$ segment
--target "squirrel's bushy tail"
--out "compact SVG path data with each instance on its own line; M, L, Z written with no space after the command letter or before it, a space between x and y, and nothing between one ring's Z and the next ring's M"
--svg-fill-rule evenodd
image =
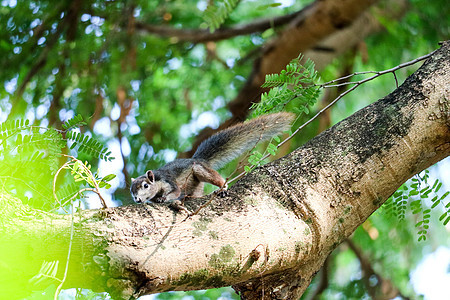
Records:
M268 140L277 135L289 129L295 117L294 113L280 112L281 113L268 114L249 121L232 126L213 135L201 143L194 154L192 158L206 160L214 169L218 169L242 154L256 146L259 142Z

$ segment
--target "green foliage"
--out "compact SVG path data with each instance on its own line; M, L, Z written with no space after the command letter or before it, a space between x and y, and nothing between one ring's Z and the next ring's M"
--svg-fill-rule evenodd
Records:
M107 161L110 161L114 159L114 157L111 157L111 152L98 141L93 138L86 135L82 133L78 133L74 131L69 131L66 135L67 139L73 142L69 149L72 149L78 146L78 151L89 155L95 157L99 157Z
M86 125L86 123L80 114L79 114L65 122L62 126L65 130L66 134L66 139L72 142L70 149L77 147L79 152L84 153L90 156L94 157L98 157L106 161L110 161L114 159L114 157L111 157L111 152L98 141L92 137L90 137L84 134L70 129L81 126Z
M208 25L212 33L221 26L221 25L238 4L241 0L216 0L208 3L208 7L203 14L203 18Z
M49 283L55 283L55 280L60 282L60 280L56 278L57 271L58 269L59 261L44 261L37 275L36 275L29 280L29 283L34 285L36 286L40 285L45 286L49 285Z
M79 114L66 121L62 126L64 130L68 130L73 128L83 126L88 124L85 122L80 114Z
M220 121L229 116L227 101L233 99L248 77L255 54L278 29L274 27L261 34L255 33L213 43L214 49L203 43L177 42L176 38L159 37L155 34L128 31L128 11L133 13L133 21L173 28L202 28L201 1L157 1L109 2L95 1L77 6L76 14L68 2L38 1L3 1L0 5L0 81L0 117L3 121L6 113L10 118L19 117L23 123L25 113L36 116L32 122L47 127L48 120L58 120L65 111L92 117L91 128L103 117L113 120L112 111L117 104L116 93L118 86L125 87L128 95L135 100L129 123L125 124L122 133L131 148L126 167L132 177L167 161L166 152L186 151L191 145L190 139L202 128L196 128L186 134L179 129L205 112L212 112ZM400 21L378 15L386 30L366 39L367 53L360 46L356 55L354 71L386 69L435 49L438 41L448 39L449 20L446 0L411 0L405 15ZM61 132L53 129L46 137L32 137L35 133L42 134L50 129L29 128L9 120L0 125L11 130L0 130L0 179L1 189L29 201L53 196L49 183L65 159L51 156L61 150L59 143L52 143ZM420 201L421 211L414 216L408 199L409 186L405 186L406 192L395 193L392 207L399 216L404 215L404 226L393 226L398 223L397 217L376 214L372 220L380 234L377 239L368 238L365 230L358 230L355 235L367 252L372 252L379 267L395 278L394 282L400 286L409 280L408 273L423 253L412 258L410 253L427 243L410 243L416 234L410 235L408 229L416 230L414 224L427 220L445 223L450 221L449 205L444 195L438 197L428 194L431 199ZM276 0L262 1L243 1L231 8L222 8L226 12L222 20L213 14L211 23L216 22L216 26L252 23L256 18L268 18L295 12L311 2L309 0L285 2L280 6ZM333 124L360 108L392 91L395 85L391 77L383 77L372 83L360 87L331 110ZM82 186L70 176L61 175L57 183L57 197L64 203L78 195L77 188ZM341 75L343 59L335 59L332 66L321 71L321 76L333 79ZM294 110L296 105L276 103L282 85L273 90L267 105L281 109ZM317 133L314 123L293 139L293 145L298 145ZM117 137L117 122L111 121L111 135L103 138L111 141ZM29 75L33 75L24 89L23 98L14 96ZM410 68L396 73L400 82L414 70ZM7 162L4 152L5 144L14 144L18 138L18 146L11 146ZM312 111L311 107L299 105L299 113ZM349 288L340 290L336 297L346 297ZM432 217L439 207L445 210L438 218ZM208 1L213 7L223 5L223 1ZM96 110L98 97L102 98L100 114ZM35 151L27 154L28 138ZM72 127L61 127L67 131L80 125L75 119ZM424 217L426 209L431 209L431 219ZM131 131L133 121L140 130ZM22 126L20 139L15 133ZM338 268L339 272L347 266L342 263ZM77 32L72 39L68 37L70 32ZM439 226L431 226L427 231L436 230ZM360 287L356 286L355 294L360 295ZM417 218L412 225L408 223L413 217ZM47 294L54 295L54 287ZM359 279L350 279L353 285ZM434 237L429 233L427 242ZM439 243L444 235L439 235Z
M10 194L14 195L24 200L29 204L41 208L52 196L51 175L57 171L58 158L55 154L61 152L63 146L61 134L54 130L50 129L41 133L38 128L28 125L24 126L18 126L11 128L8 124L3 128L9 128L2 132L3 138L0 145L0 159L1 163L0 174L0 181L2 188ZM21 125L27 122L19 121L14 124Z
M91 165L87 161L83 164L80 160L72 159L72 161L65 163L62 168L70 170L70 172L74 178L75 182L86 182L90 187L96 188L96 187L109 189L112 186L108 182L115 178L117 176L114 174L110 174L102 178L97 175L98 174L93 175L91 171Z
M68 142L73 141L71 149L77 146L78 153L83 153L92 157L99 157L105 160L111 160L110 151L96 140L80 134L73 133L74 128L85 123L79 114L65 123L63 131L47 127L32 126L28 120L8 120L0 125L0 165L0 185L2 190L21 199L27 204L37 208L48 210L55 206L52 182L57 182L56 196L60 199L60 203L65 203L81 196L80 191L84 184L108 188L111 186L108 182L115 175L110 175L103 178L94 175L90 176L80 171L83 168L72 168L72 176L60 178L58 182L55 178L59 172L61 163L64 159L64 151Z
M3 123L0 124L0 139L1 143L8 138L16 133L26 129L29 127L29 120L22 120L18 119L20 120L8 120Z
M319 79L317 73L314 68L314 63L308 59L302 64L303 56L300 54L297 58L292 60L280 74L270 74L266 75L265 82L262 86L264 88L270 88L270 90L262 94L260 103L253 104L254 116L257 116L268 113L281 111L291 107L299 116L304 113L308 114L311 108L317 101L321 88L315 85Z
M450 194L449 190L441 195L438 194L443 184L437 178L431 187L428 182L429 176L429 171L426 170L421 173L416 175L408 182L404 184L387 200L383 206L384 210L389 214L394 216L400 221L404 220L407 210L408 202L409 204L410 211L413 215L417 216L415 226L417 229L418 241L424 241L427 239L427 235L430 225L431 212L437 208L442 207L444 211L440 214L439 221L443 223L444 227L450 220L450 202L445 203L445 199ZM431 203L428 201L431 197Z
M70 201L73 201L81 198L82 194L81 192L80 194L80 183L70 182L64 185L59 187L56 192L56 193L57 200L64 208L65 204L70 203Z
M56 292L56 285L52 284L40 291L35 291L28 297L24 299L29 300L44 300L53 299L53 297L52 297Z
M320 87L316 85L319 78L314 68L314 63L309 59L302 63L303 55L299 55L297 58L292 60L280 74L270 74L266 75L265 82L262 87L271 89L261 95L261 102L252 104L253 116L259 116L264 114L278 112L290 108L296 113L298 117L304 113L309 115L310 109L317 101L320 91ZM252 151L248 159L250 165L244 166L244 171L248 173L262 163L264 159L271 155L275 156L278 150L278 146L281 141L279 137L275 137L269 143L266 148L267 155L263 154L256 150ZM292 136L292 131L288 133Z

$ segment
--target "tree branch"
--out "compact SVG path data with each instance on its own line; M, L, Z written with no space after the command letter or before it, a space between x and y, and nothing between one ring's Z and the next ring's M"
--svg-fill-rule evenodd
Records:
M258 32L262 32L270 28L278 27L289 23L294 19L306 15L308 7L297 12L276 17L259 20L246 24L240 24L227 28L220 28L212 33L207 29L203 30L193 29L178 29L173 27L149 24L137 21L135 25L137 30L143 31L148 33L155 34L161 37L174 38L179 42L206 43L204 42L218 41L227 39L242 35L246 35Z
M88 210L75 215L74 234L65 288L74 286L109 292L114 299L124 299L170 290L191 290L233 285L241 294L242 299L297 299L304 291L331 251L344 240L363 222L404 182L414 174L450 155L450 96L447 88L450 77L450 43L446 42L425 64L391 94L368 106L321 134L287 156L257 169L235 184L229 191L229 196L214 201L197 215L184 221L185 214L176 213L161 205L134 205L98 210ZM70 216L60 216L25 210L14 198L0 194L0 222L0 276L5 284L5 296L10 292L16 294L28 286L28 279L37 273L43 260L66 262L70 238ZM204 203L205 199L193 199L185 203L190 211ZM63 278L63 270L58 270L57 278Z

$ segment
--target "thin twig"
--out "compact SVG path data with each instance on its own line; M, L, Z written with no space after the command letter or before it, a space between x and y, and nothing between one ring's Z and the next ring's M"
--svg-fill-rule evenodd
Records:
M186 217L183 221L183 222L189 218L198 214L201 210L209 205L213 201L216 196L216 195L214 192L210 194L210 199L206 202L198 207L194 212ZM218 190L221 191L222 189Z
M93 183L95 188L95 190L94 192L98 195L103 206L103 208L107 208L107 207L106 203L104 199L101 195L100 191L99 191L100 189L94 176L91 171L82 164L83 165L85 169L93 179Z
M328 88L335 87L352 84L361 85L361 84L374 79L382 75L389 73L393 73L398 70L414 64L418 62L426 59L433 55L437 50L435 50L428 54L415 59L408 62L403 63L394 67L393 68L381 71L375 71L357 72L337 79L318 85L319 87L324 88ZM332 83L358 75L363 74L376 74L360 81L350 82L346 82L338 84L332 84Z
M82 189L78 191L71 197L63 203L62 204L63 207L73 200L78 196L85 192L86 191L88 191L96 193L98 192L95 189L91 188L85 188L83 189Z
M396 88L400 87L399 86L397 77L395 71L392 72L396 83Z
M346 75L336 79L334 79L330 81L326 82L319 86L328 85L329 85L336 82L341 81L345 79L347 79L357 75L372 74L377 73L377 71L364 71L360 72L355 72L351 74Z
M56 194L56 183L59 173L64 169L65 169L68 164L74 161L74 159L73 159L69 161L71 162L67 162L62 165L57 171L54 176L53 185L53 195L56 200L62 209L67 213L68 213L66 209L62 206L62 204L59 200Z
M83 168L93 180L92 181L93 186L94 184L94 189L90 190L91 191L97 194L103 206L103 208L107 208L106 202L105 201L100 192L100 189L94 176L90 170L90 169L86 167L83 163L79 164L84 167ZM56 194L56 188L55 188L57 177L62 169L67 166L71 163L75 161L81 161L74 157L70 155L65 154L61 154L61 155L72 159L70 161L65 163L56 173L54 177L53 188L53 194L58 203L61 205L61 203L57 197ZM62 206L63 210L67 212ZM81 191L84 191L88 189L85 189Z
M74 229L74 212L73 201L71 204L71 219L70 238L69 248L68 251L66 265L63 278L60 283L55 292L54 299L55 300L57 300L58 295L67 277L68 270L71 252L72 245L73 241Z

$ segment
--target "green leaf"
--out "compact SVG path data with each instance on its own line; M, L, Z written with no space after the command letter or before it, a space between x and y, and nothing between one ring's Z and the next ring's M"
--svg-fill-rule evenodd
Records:
M411 190L408 195L411 197L412 196L418 195L419 193L419 191L415 190Z
M431 189L434 190L439 182L439 181L440 180L436 179Z
M103 181L100 181L96 184L98 184L99 188L102 188L106 186L107 184L107 183Z
M443 223L444 227L445 226L449 223L450 219L450 216L448 216Z
M76 160L78 161L74 161L76 162L74 163L72 168L73 172L78 172L79 168L80 170L80 165L81 165L80 161Z
M110 174L108 175L104 177L103 177L102 181L108 182L109 181L115 178L117 176L114 174Z
M431 207L433 209L441 203L438 201L437 201L433 203Z
M208 2L207 9L204 11L203 16L204 21L208 24L211 32L214 32L228 17L231 12L232 12L239 2L239 0L217 0L212 2Z
M442 186L442 182L439 182L436 188L435 189L435 193L437 193L440 189Z
M403 194L403 192L401 191L397 191L394 193L394 197L397 197L395 198L402 196Z

